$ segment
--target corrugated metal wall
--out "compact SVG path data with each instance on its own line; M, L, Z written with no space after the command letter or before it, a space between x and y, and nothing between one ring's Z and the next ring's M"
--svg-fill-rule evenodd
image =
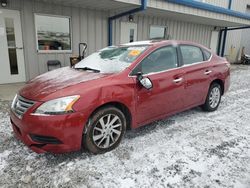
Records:
M245 5L248 3L249 5L249 0L232 0L232 10L244 12ZM229 0L195 0L193 1L198 1L210 4L221 7L226 8L228 8L229 2ZM153 6L153 7L157 5L158 4L163 4L161 3L166 2L166 0L148 0L148 4L149 6Z
M234 31L230 31L229 30L227 39L226 44L225 54L231 62L236 62L239 57L241 52L241 48L244 44L243 45L242 41L249 41L250 43L250 33L243 35L243 30L236 30ZM247 8L247 4L250 4L250 0L233 0L232 3L232 10L233 10L245 13Z
M245 53L250 55L250 29L246 29L242 31L242 41L241 39L242 43L241 41L242 46L246 47L245 48ZM250 14L250 6L246 9L246 13ZM248 4L250 5L250 0L249 0Z
M229 57L230 61L234 62L236 60L242 46L243 45L242 42L240 41L249 41L250 36L249 32L248 35L246 32L242 37L242 30L238 30L236 31L232 31L228 32L227 38L225 51L225 55ZM240 12L245 13L247 4L250 5L250 0L232 0L232 5L231 9L235 11L239 11ZM229 0L196 0L198 1L211 4L214 5L225 8L228 8L229 2ZM158 7L158 8L166 6L166 0L149 0L149 6L154 7ZM246 46L247 46L247 43L243 44ZM170 6L174 6L176 5L172 5Z
M61 61L64 66L69 65L69 57L73 54L69 53L38 53L36 49L36 39L34 17L35 12L36 13L67 16L71 17L73 53L78 55L78 45L79 41L88 43L88 49L87 53L89 54L106 46L107 44L107 19L109 14L108 12L78 8L60 6L46 3L42 3L32 0L12 0L10 3L10 8L22 11L21 12L21 19L23 30L24 49L26 66L27 78L28 80L38 75L47 71L46 63L48 60L57 59ZM135 21L138 25L138 40L145 40L149 38L149 29L150 25L156 25L167 26L168 32L172 39L185 40L189 40L197 42L209 47L212 27L210 26L176 21L165 18L156 17L144 15L135 15ZM122 19L119 19L114 22L114 31L113 29L114 36L113 40L115 44L120 44L120 21L127 21L127 17Z
M34 17L35 12L36 13L67 16L71 17L73 53L78 55L78 42L88 42L88 49L87 53L89 54L106 46L107 44L107 19L110 13L106 11L92 10L80 8L68 7L46 3L42 3L34 0L10 0L8 8L18 10L21 12L21 19L23 32L24 48L26 67L27 80L47 71L46 63L48 60L57 59L61 61L64 66L69 65L69 57L73 54L69 53L38 53L36 49L36 39ZM213 26L192 23L172 20L165 17L155 17L151 15L140 14L135 16L135 21L138 25L138 40L147 40L149 37L149 29L151 25L167 26L168 30L167 31L171 39L182 40L189 40L200 43L208 47L210 46L211 31L213 30ZM123 18L115 21L113 25L113 40L115 44L120 44L120 21L127 21L127 18ZM230 32L227 44L227 52L231 44L239 46L239 35L236 39ZM235 0L233 7L239 7L236 9L243 10L245 5L238 5ZM150 0L148 4L158 2L162 0ZM250 0L241 0L245 2ZM216 2L221 2L217 0Z
M244 46L246 47L246 52L249 53L250 53L250 29L242 31L242 30L229 31L227 37L226 45L225 54L229 59L231 62L237 61L241 52L241 47ZM247 5L250 5L250 0L232 0L232 5L231 9L235 11L239 11L240 12L245 13L247 8ZM204 2L212 4L218 6L226 8L228 8L229 0L204 0ZM250 15L250 12L246 12L249 13Z
M28 80L38 75L47 71L46 61L50 60L57 59L61 61L63 66L69 65L69 58L71 55L71 53L38 53L36 49L36 39L34 18L34 14L37 13L67 16L71 17L72 38L73 50L73 54L78 54L78 44L80 41L89 43L88 53L92 53L97 49L101 49L107 45L107 21L108 13L103 11L90 10L79 8L75 8L62 6L46 3L41 3L37 1L31 0L11 0L8 8L18 10L20 10L21 14L21 20L22 24L24 48L26 67L26 76Z
M229 24L234 25L237 23L237 25L242 24L250 24L250 21L248 21L245 19L224 14L217 13L210 11L204 11L200 9L192 7L188 7L177 3L170 3L166 0L149 0L148 5L148 7L156 9L159 9L171 12L174 12L182 14L193 15L200 17L205 17L217 20L217 19L225 22L228 24L223 26L228 26ZM214 4L218 6L220 6L221 2L222 1L224 2L225 0L217 0L213 0ZM235 1L237 3L241 4L243 3L244 4L246 0L232 0ZM205 21L201 23L211 24ZM203 2L205 0L196 0L197 1ZM224 7L226 4L223 3ZM190 1L194 1L194 0L190 0ZM215 26L219 26L221 25L217 25ZM216 24L216 22L213 23Z
M204 0L203 2L218 6L225 8L228 8L228 4L229 0Z
M235 62L238 59L241 52L241 47L244 46L246 47L246 50L249 54L250 52L250 29L248 30L241 30L229 31L227 37L226 43L225 54L231 62ZM232 4L231 8L232 10L237 11L244 13L246 12L247 5L250 5L250 0L232 0ZM226 8L228 8L229 0L203 0L208 3Z
M204 25L191 23L192 22L186 22L171 20L166 18L160 17L155 17L147 15L137 15L139 16L135 16L134 21L138 26L138 40L148 40L149 38L149 33L150 25L162 26L166 26L167 28L167 33L170 37L170 39L179 40L188 40L196 42L204 45L208 47L210 46L211 32L213 30L213 26ZM113 40L115 44L119 44L120 40L120 25L121 21L127 21L127 18L123 18L121 19L117 19L114 24L113 28L114 32Z

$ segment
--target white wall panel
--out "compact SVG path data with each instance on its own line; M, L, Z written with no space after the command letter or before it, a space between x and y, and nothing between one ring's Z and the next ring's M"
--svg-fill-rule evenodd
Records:
M48 60L52 60L56 59L61 61L63 67L70 64L69 57L73 54L78 55L78 42L88 42L88 48L87 53L91 53L106 46L107 44L107 22L108 12L92 10L81 8L68 7L52 4L46 3L42 3L38 1L32 0L11 0L8 8L13 9L20 10L21 14L21 21L23 33L25 60L26 64L27 80L31 79L38 75L47 71L47 67L46 63ZM72 53L38 53L36 49L36 38L34 16L35 13L55 15L64 16L69 16L71 19L72 33Z
M246 52L250 53L250 39L250 29L242 31L242 30L233 31L229 31L227 37L226 43L225 54L232 62L236 61L237 56L242 46L246 46ZM192 9L192 11L186 7L175 4L170 4L163 0L149 0L149 6L156 7L161 7L167 9L174 9L178 7L182 12L195 14L200 15L204 15L208 17L214 16L216 14L211 12L206 12L196 9ZM189 26L184 27L184 29L189 28L189 30L183 33L188 33L189 37L187 38L193 41L208 45L208 41L204 40L212 33L208 29L203 32L205 26L202 27L196 24L192 25L192 30L190 30ZM245 13L246 11L247 4L250 5L250 0L232 0L232 4L231 9L235 11L239 11L240 12ZM199 1L221 7L228 8L229 0L199 0ZM171 35L175 38L180 39L185 38L185 34L180 33L178 22L177 22L172 26L175 31L170 30ZM221 20L226 20L230 17L224 14L223 14L219 16ZM236 22L241 23L239 18L234 17L229 19ZM242 26L245 24L241 24ZM243 36L242 34L243 31Z
M242 41L241 45L245 47L245 53L250 55L250 28L248 29L246 29L242 31ZM246 9L246 13L250 14L250 7L249 7ZM249 1L249 5L250 5L250 0Z
M241 52L241 47L245 46L246 48L246 52L249 52L250 54L250 29L246 29L248 30L241 30L229 31L228 34L226 42L225 56L229 57L230 61L233 62L237 61L238 57ZM248 13L247 9L247 5L250 5L250 0L233 0L232 3L232 9L236 11L240 11L241 12L250 14L250 10Z
M216 23L216 19L217 20L225 21L224 22L227 26L232 25L247 24L245 25L250 24L249 20L224 14L216 13L209 11L202 10L195 8L190 7L186 7L186 6L174 3L171 3L165 0L149 0L148 5L148 7L165 10L166 11L184 14L189 15L194 15L199 17L202 18L206 17L210 19L214 19L214 24ZM242 11L245 6L246 8L246 3L250 1L248 0L233 0L232 7L233 10L244 12L245 11ZM220 7L228 8L228 4L229 0L203 0L205 3L209 3ZM185 19L185 17L179 17L179 19ZM198 18L193 18L194 20L198 20ZM207 20L202 20L204 21L203 23ZM200 1L202 2L202 0L199 0ZM222 24L222 22L219 23Z
M25 59L26 64L27 80L47 71L46 63L48 60L57 59L61 61L63 66L69 65L69 58L72 54L78 54L78 42L85 42L88 44L87 55L107 45L108 37L108 23L107 19L110 13L106 11L94 10L76 7L70 7L41 2L36 0L10 0L7 8L11 9L20 10L23 34ZM38 53L36 49L36 38L34 18L34 13L68 16L71 18L72 32L72 53L49 53L51 54ZM206 23L206 25L192 23L193 19L187 22L178 20L167 16L162 16L142 13L134 16L134 22L138 24L138 40L145 40L149 39L149 30L151 25L167 26L167 32L171 39L182 40L188 40L200 43L208 47L210 43L211 33L213 27ZM164 0L148 0L148 6L162 9L179 10L186 14L201 15L209 17L217 17L214 13L191 8L175 4L168 3ZM241 39L241 34L240 30L237 34L237 38L235 38L236 34L231 31L228 35L226 54L232 45L239 47ZM127 17L124 17L113 22L113 40L114 44L119 44L120 40L120 21L127 21ZM250 4L250 0L233 0L232 9L235 10L244 12L246 8L246 3ZM205 0L206 2L227 8L227 0ZM241 23L243 19L230 17L234 21ZM229 19L228 15L221 15L220 19ZM138 3L138 0L129 0L134 2ZM249 33L244 34L249 36Z
M229 0L204 0L205 3L207 3L218 6L225 8L228 8L228 4Z
M187 22L178 21L166 18L152 16L146 15L137 15L139 16L135 16L134 21L138 26L138 40L148 40L149 38L149 33L150 25L166 26L167 28L167 34L170 35L170 39L179 40L187 40L197 42L206 46L209 47L210 44L211 32L213 30L213 26L204 25L191 23ZM120 22L122 21L126 21L126 18L121 18L123 19L118 19L114 21L113 27L114 31L114 44L119 44L120 40Z

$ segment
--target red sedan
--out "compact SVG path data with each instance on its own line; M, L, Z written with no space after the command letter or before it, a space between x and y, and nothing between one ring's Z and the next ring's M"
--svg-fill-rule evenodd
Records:
M221 97L229 88L230 65L226 60L214 54L207 48L195 43L180 41L143 41L117 46L111 46L94 53L72 67L66 67L49 72L39 76L27 83L25 87L21 89L14 99L12 104L10 118L16 136L34 151L39 153L48 152L59 153L79 150L83 147L94 153L101 153L109 151L118 146L126 130L135 128L197 106L201 106L204 111L213 111L217 109L220 103Z

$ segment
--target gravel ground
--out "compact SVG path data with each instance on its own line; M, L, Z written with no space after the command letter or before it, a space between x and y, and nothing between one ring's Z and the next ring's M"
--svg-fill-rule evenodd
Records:
M200 108L196 108L173 116L168 119L156 122L142 128L132 131L128 131L120 146L115 150L105 154L99 155L93 155L83 152L77 152L60 155L44 154L38 155L30 150L13 136L8 116L9 102L0 100L0 187L116 187L202 187L206 188L211 187L250 187L250 82L250 67L244 66L233 66L232 76L231 78L232 84L229 92L222 99L221 107L216 112L208 113L202 112Z

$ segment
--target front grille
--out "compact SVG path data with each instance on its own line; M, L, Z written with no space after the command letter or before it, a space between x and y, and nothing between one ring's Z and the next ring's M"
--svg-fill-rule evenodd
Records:
M12 110L16 115L18 117L21 119L25 112L31 107L35 104L35 102L30 100L26 99L19 95L17 95L13 101L12 106Z

